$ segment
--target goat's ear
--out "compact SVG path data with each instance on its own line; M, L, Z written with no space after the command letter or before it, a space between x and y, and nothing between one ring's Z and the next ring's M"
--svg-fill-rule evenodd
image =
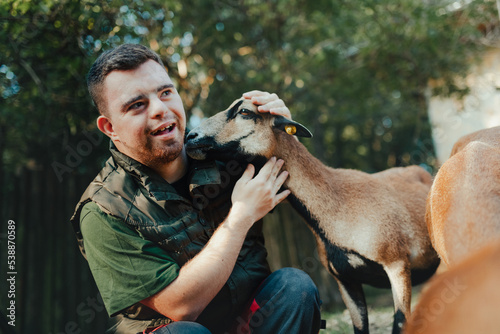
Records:
M295 135L299 137L303 137L310 138L313 136L312 134L306 127L299 123L286 118L282 116L275 116L274 119L273 127L282 131L286 132L291 135Z

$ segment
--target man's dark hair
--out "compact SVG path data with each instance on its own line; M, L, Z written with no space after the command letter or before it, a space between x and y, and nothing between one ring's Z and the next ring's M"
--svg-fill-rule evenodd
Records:
M92 66L87 76L87 86L91 97L94 103L101 114L105 114L106 112L102 94L104 79L109 73L116 70L120 70L124 71L129 70L134 70L147 61L152 60L164 66L162 61L159 55L150 49L142 45L136 44L124 44L112 49L104 52L98 57Z

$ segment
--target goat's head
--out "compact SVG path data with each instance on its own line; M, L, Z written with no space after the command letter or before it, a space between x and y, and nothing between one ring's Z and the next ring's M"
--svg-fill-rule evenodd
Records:
M258 156L269 158L274 155L277 131L283 131L289 134L304 137L312 137L310 131L300 124L281 116L275 116L268 113L261 113L257 111L257 106L247 99L238 99L227 109L207 119L189 133L186 140L186 150L189 156L198 160L210 159L227 160L234 159L248 161Z

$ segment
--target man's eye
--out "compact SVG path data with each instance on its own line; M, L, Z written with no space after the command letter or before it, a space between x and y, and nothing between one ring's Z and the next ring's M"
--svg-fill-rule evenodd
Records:
M144 104L143 102L137 102L135 103L131 105L130 104L129 110L133 110L141 108Z
M165 90L167 91L162 92L162 96L168 96L172 93L171 92L170 90Z

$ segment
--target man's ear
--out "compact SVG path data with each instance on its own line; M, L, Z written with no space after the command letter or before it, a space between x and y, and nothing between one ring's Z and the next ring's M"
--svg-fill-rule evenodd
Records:
M102 133L103 133L113 140L117 139L117 135L114 131L113 126L109 118L105 116L102 115L97 118L97 126Z
M291 120L282 116L275 116L274 119L273 127L277 129L281 130L291 135L295 135L299 137L311 138L313 135L306 127L299 123Z

